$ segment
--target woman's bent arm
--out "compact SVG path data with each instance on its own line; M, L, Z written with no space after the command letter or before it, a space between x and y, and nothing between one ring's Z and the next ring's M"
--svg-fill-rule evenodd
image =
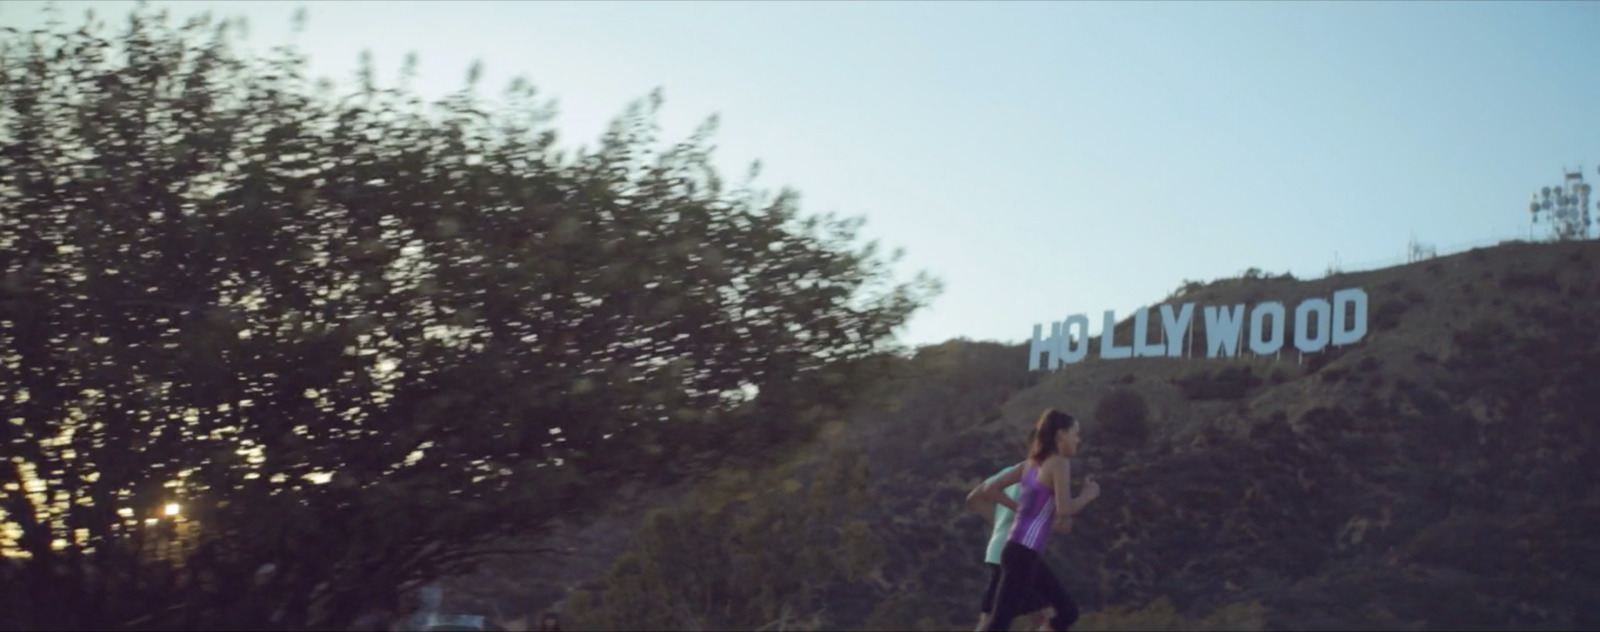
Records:
M1069 460L1065 458L1056 458L1051 465L1054 488L1056 511L1057 516L1071 517L1080 511L1095 499L1095 495L1081 494L1074 499L1070 493L1071 469Z
M997 504L1004 506L1014 512L1018 509L1016 502L1004 494L1002 490L1020 482L1023 469L1020 465L1007 471L998 478L979 485L970 492L967 500L969 507L981 514L992 514L993 506Z

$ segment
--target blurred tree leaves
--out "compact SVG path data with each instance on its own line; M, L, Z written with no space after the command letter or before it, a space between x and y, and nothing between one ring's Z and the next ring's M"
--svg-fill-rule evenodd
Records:
M823 456L769 468L756 472L724 470L683 506L656 511L635 533L632 546L607 575L598 594L578 590L563 605L577 629L651 630L656 629L762 629L780 623L787 629L821 629L827 625L826 591L846 584L858 586L885 563L884 543L859 515L868 505L866 460L854 449L831 450Z
M887 355L894 330L939 290L929 277L897 282L873 244L856 246L858 220L800 215L796 194L726 189L710 164L711 120L687 141L664 145L655 134L659 93L627 110L592 153L565 157L555 146L550 110L526 82L515 82L497 105L477 98L478 63L468 73L468 89L437 102L374 83L368 58L358 90L346 95L306 76L306 57L289 47L258 58L235 53L230 42L240 26L201 18L176 26L141 8L113 33L99 24L0 34L0 405L7 466L0 473L7 554L0 618L8 627L341 627L367 606L391 602L400 584L469 566L504 536L536 531L561 512L581 510L626 478L653 484L707 472L721 458L760 459L770 447L803 439L859 397ZM807 518L775 510L741 520L767 521L775 534ZM690 519L651 527L665 535L715 527ZM175 538L179 553L156 559L146 544ZM181 506L178 518L160 515L166 502Z

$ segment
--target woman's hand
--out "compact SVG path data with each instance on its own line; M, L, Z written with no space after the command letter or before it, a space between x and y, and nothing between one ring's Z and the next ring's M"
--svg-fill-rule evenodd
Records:
M967 498L967 502L969 509L983 517L986 523L993 524L995 504L985 497L982 490L984 485L981 483L970 491Z
M1087 500L1092 500L1098 497L1101 491L1099 484L1095 481L1093 476L1091 475L1086 478L1081 495Z

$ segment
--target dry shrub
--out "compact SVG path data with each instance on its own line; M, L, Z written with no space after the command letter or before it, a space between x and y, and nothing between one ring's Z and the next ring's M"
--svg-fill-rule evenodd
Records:
M1204 619L1194 619L1183 616L1176 611L1166 597L1160 597L1141 609L1117 608L1108 611L1084 614L1074 626L1075 630L1112 632L1117 631L1155 631L1168 632L1234 631L1253 632L1265 629L1265 607L1258 602L1240 602L1221 607Z

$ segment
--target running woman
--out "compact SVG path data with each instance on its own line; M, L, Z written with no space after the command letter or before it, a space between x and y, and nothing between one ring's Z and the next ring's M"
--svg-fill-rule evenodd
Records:
M1076 499L1069 494L1071 480L1070 461L1081 441L1081 427L1071 415L1052 409L1046 409L1036 423L1027 460L983 486L977 493L982 499L1013 508L1017 514L1001 553L1001 571L995 604L986 629L992 631L1008 631L1015 617L1028 606L1029 592L1036 592L1055 609L1050 624L1052 630L1065 631L1078 619L1078 609L1043 560L1042 555L1050 531L1070 532L1071 518L1099 496L1099 485L1090 477L1084 484L1082 493ZM1020 483L1020 492L1016 501L1006 498L1001 490Z
M1010 509L997 503L985 503L980 496L980 490L985 486L993 483L1021 465L1012 465L979 484L968 496L969 507L984 517L993 527L986 552L985 565L989 571L989 580L981 603L979 620L976 629L980 631L986 627L988 618L992 614L1001 574L1001 554L1016 514ZM1043 629L1047 622L1044 603L1037 593L1030 591L1026 604L1022 607L1022 611L1032 613L1035 629ZM1014 503L1018 497L1020 484L1005 488L1004 495Z

